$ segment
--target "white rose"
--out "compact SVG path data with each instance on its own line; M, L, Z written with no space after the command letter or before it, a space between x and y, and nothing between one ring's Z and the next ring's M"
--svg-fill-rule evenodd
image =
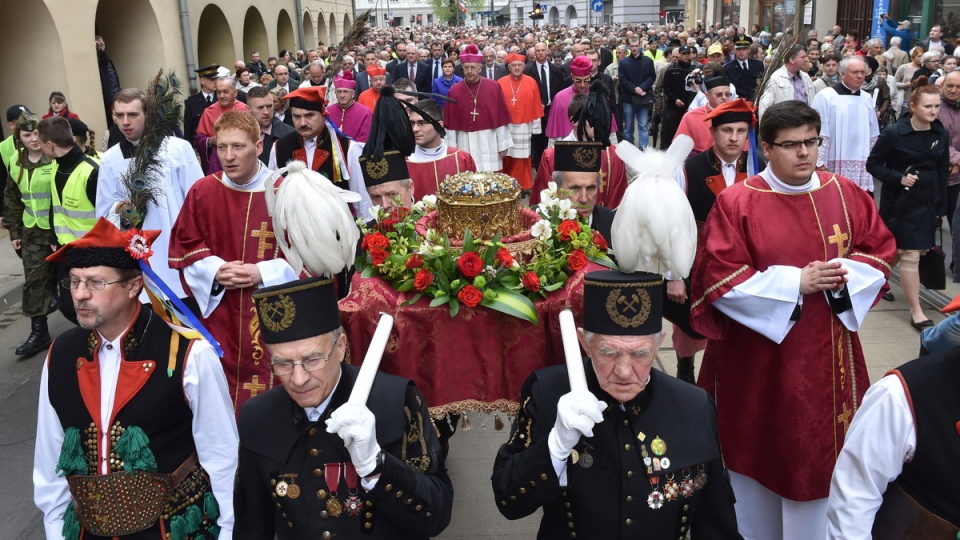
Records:
M552 235L552 228L550 222L547 220L540 220L536 223L535 223L531 229L532 235L537 238L544 240L549 239Z

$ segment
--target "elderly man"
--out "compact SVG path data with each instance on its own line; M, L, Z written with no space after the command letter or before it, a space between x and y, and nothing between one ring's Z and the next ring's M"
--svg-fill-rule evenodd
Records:
M446 133L443 127L442 107L432 99L417 101L414 106L420 111L410 110L409 120L416 144L416 149L406 160L415 195L420 198L435 194L441 182L448 176L469 171L476 171L476 165L471 155L464 150L448 145L444 139Z
M376 106L377 102L380 98L380 91L386 83L387 79L387 70L377 65L370 65L365 68L365 73L369 82L369 88L362 92L357 99L358 103L362 104L372 111Z
M536 370L522 386L520 405L509 439L497 453L492 480L498 510L509 519L519 519L544 508L538 538L581 537L611 539L639 538L662 539L686 538L738 539L733 493L725 471L718 442L716 412L711 400L704 391L651 369L661 341L663 277L647 273L624 274L614 271L590 272L584 277L583 323L576 333L588 357L584 362L587 388L574 391L565 365Z
M433 79L431 77L430 65L419 60L417 48L413 42L406 44L405 53L405 60L397 62L392 71L393 80L398 80L402 78L413 80L419 92L427 93L431 91Z
M850 540L917 538L953 538L960 533L960 507L952 494L960 469L955 457L960 450L955 424L960 415L958 363L957 349L952 349L914 360L890 371L868 390L847 435L832 477L827 518L828 522L827 538Z
M513 143L503 160L503 172L517 180L522 190L530 190L533 184L531 154L531 144L532 136L539 134L542 126L541 119L544 113L535 79L523 73L526 58L521 54L512 53L507 56L509 76L500 78L498 82L504 95L507 99L507 104L511 117L509 128Z
M899 36L895 36L890 39L890 48L883 54L888 60L888 73L895 73L900 66L909 62L909 56L907 52L901 49L902 40Z
M354 98L355 94L356 82L352 71L345 71L340 75L334 78L334 90L337 103L328 107L327 113L329 118L340 131L356 141L364 143L368 140L372 111L364 105L356 102Z
M375 398L363 403L347 401L358 382L359 368L344 363L347 353L347 336L343 333L333 280L315 277L261 290L254 295L261 332L272 359L270 367L282 385L247 402L239 412L240 445L235 500L238 536L250 540L351 539L424 539L441 534L451 520L453 490L424 399L410 380L377 373L368 392Z
M506 67L497 63L496 60L496 51L494 47L488 46L482 50L483 58L483 64L481 67L481 77L493 80L498 80L507 75L508 71Z
M257 157L262 148L258 124L248 113L231 111L221 116L215 124L217 142L216 151L224 168L221 174L210 175L198 181L187 195L171 233L169 256L170 266L179 270L184 287L197 302L200 315L206 319L206 326L225 351L222 360L234 406L238 408L247 399L273 386L273 381L264 356L263 346L253 313L245 307L252 304L251 294L259 287L283 283L296 278L298 273L282 257L274 236L272 220L268 214L264 191L265 181L271 172Z
M307 80L299 85L308 87L313 86L326 86L327 79L324 65L318 60L309 63L306 68Z
M820 169L834 172L851 180L871 195L874 190L873 176L866 170L867 158L879 135L879 125L873 100L869 93L860 91L867 73L867 63L860 57L854 56L840 61L840 84L829 87L817 94L812 104L821 117L820 135L823 140L819 150L817 164Z
M233 495L236 466L237 429L221 364L209 342L179 336L151 309L137 300L144 285L140 267L160 232L131 229L126 235L102 217L85 236L68 244L49 257L70 269L61 286L70 290L80 324L59 337L50 348L41 377L33 477L35 503L42 512L46 538L76 537L163 538L164 531L178 531L186 537L230 537L234 526Z
M236 99L238 90L230 77L220 77L215 83L217 101L205 110L198 126L194 141L194 145L200 158L201 167L206 174L212 174L222 170L216 151L217 142L214 132L214 125L217 119L225 112L233 110L240 111L247 111L247 106Z
M275 116L273 104L273 97L265 87L255 87L248 92L247 101L248 110L258 122L260 132L259 137L263 144L258 157L264 165L268 164L270 151L277 139L290 133L294 133L295 129Z
M448 94L451 99L444 106L444 117L448 144L466 150L474 159L479 171L499 171L503 169L502 159L513 144L508 128L511 118L501 87L494 80L482 78L480 74L483 59L477 47L469 44L460 55L464 70L464 79L453 86Z
M730 83L729 79L724 75L705 77L703 83L707 103L701 107L690 110L682 118L675 137L685 135L694 140L694 146L690 155L702 152L710 148L714 143L711 129L706 120L707 115L720 105L727 102L731 98Z
M815 92L811 78L803 69L807 59L807 54L805 46L797 44L789 48L782 66L775 71L771 76L758 103L758 115L761 121L766 109L775 104L794 100L809 105L813 103ZM734 83L740 91L740 83L734 79Z
M880 219L873 199L848 179L814 169L821 122L816 109L790 100L770 107L760 125L762 149L769 162L765 171L721 192L707 215L695 263L690 295L692 328L709 339L697 383L715 397L718 408L720 441L737 498L737 514L741 532L748 538L814 539L826 536L826 501L831 471L841 443L867 386L867 371L857 334L871 306L879 299L895 252L893 236ZM779 428L757 431L757 424ZM752 351L744 364L745 350Z

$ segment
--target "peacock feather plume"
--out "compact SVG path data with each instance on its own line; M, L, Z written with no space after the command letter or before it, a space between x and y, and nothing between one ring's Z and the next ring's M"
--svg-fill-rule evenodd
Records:
M367 9L356 17L352 26L337 46L337 54L328 66L332 68L332 72L327 84L328 91L328 95L334 94L333 83L333 77L339 70L340 64L347 50L353 45L361 40L366 31L366 27L372 13L372 9Z
M146 94L146 103L144 132L134 151L133 165L121 179L121 185L127 195L126 199L118 205L120 217L120 230L126 230L140 227L145 219L148 204L157 202L157 197L163 194L161 150L165 137L178 130L181 116L181 83L172 69L166 73L161 69L149 84Z

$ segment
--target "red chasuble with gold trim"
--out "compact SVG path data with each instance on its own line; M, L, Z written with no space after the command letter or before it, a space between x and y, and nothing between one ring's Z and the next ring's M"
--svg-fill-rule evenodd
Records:
M445 156L437 160L424 162L413 162L408 159L407 163L408 171L414 185L414 196L417 201L426 195L434 195L442 182L449 176L464 172L476 172L476 165L472 157L465 151L455 148L447 147Z
M188 194L171 234L169 258L171 268L183 269L209 256L217 256L228 262L240 260L245 263L255 263L280 257L280 251L274 238L271 219L268 214L263 190L243 191L228 187L217 174L205 177L196 183ZM260 335L259 324L251 294L257 289L251 288L224 290L223 298L204 323L224 351L222 362L231 396L237 411L245 400L273 387L274 381L269 366L269 358ZM190 292L181 272L184 289Z
M802 268L811 262L843 257L872 266L888 276L895 249L893 238L879 218L873 199L849 180L820 172L821 187L807 193L787 194L775 191L758 175L722 191L707 219L695 262L691 296L693 328L709 338L697 383L716 398L721 446L729 469L752 478L779 495L800 502L828 497L831 475L849 423L868 386L868 376L858 336L848 331L830 308L822 292L804 296L799 320L779 345L722 314L711 304L758 272L779 264Z

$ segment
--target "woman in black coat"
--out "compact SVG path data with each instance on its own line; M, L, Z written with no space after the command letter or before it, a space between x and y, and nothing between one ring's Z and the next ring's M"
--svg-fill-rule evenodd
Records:
M919 257L935 245L934 234L938 223L947 211L947 182L949 167L949 134L938 119L941 100L939 88L926 84L926 79L922 77L910 96L909 113L903 115L898 122L885 128L881 133L867 161L867 171L883 183L880 199L879 214L894 235L900 260L900 281L911 312L911 324L918 329L934 325L923 313L919 301Z

